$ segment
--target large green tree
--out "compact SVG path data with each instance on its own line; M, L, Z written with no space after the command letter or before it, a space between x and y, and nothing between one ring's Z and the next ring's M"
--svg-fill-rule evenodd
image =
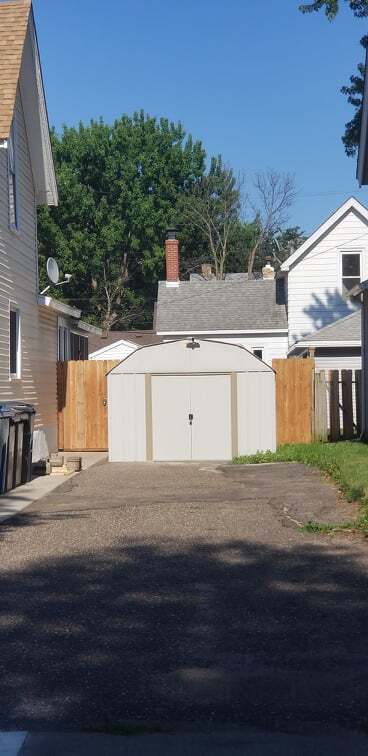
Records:
M357 151L359 143L362 111L362 103L364 87L364 71L365 67L364 63L357 64L357 74L353 74L350 78L350 83L341 88L342 93L346 95L349 103L356 109L353 118L345 124L345 132L342 138L347 156L354 156ZM341 0L313 0L313 2L300 5L299 8L302 13L307 13L316 12L323 10L329 21L333 20L339 11L341 4ZM358 18L363 18L368 16L368 0L345 0L348 4L354 15ZM368 36L364 36L361 40L361 44L365 50L368 45Z
M59 191L59 207L41 209L39 215L39 247L41 282L44 275L46 258L51 254L56 257L63 272L72 273L71 283L63 288L63 297L83 310L83 316L107 329L149 325L151 319L157 281L164 274L163 243L166 227L172 223L180 195L202 176L205 168L205 153L200 142L193 142L180 124L174 124L165 119L157 120L140 112L130 117L124 116L111 126L99 121L73 128L64 127L61 136L53 132L52 139Z

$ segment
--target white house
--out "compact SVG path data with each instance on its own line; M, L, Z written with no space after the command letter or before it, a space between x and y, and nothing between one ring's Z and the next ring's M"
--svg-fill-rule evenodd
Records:
M361 343L359 318L348 318L360 308L360 301L351 296L352 291L368 274L368 209L352 196L328 218L281 266L281 272L286 278L289 339L289 355L294 357L307 351L316 358L316 365L318 369L336 368L357 369L361 364Z
M110 331L109 333L103 332L98 336L92 337L90 341L90 347L89 360L122 360L137 349L143 346L147 346L157 343L161 343L161 339L154 334L153 330L134 330L132 331Z
M159 282L155 322L156 333L165 341L191 336L228 342L243 346L268 364L272 364L272 359L287 357L288 345L288 324L283 282L275 280L273 269L268 265L264 266L262 279L248 280L246 274L229 274L223 281L196 275L188 281L181 281L179 277L179 244L174 230L170 229L165 245L166 257L166 281Z
M21 400L32 404L36 407L34 449L34 459L42 458L57 448L57 402L56 363L58 358L81 357L88 355L88 336L91 327L80 321L81 311L47 296L39 296L37 244L37 205L57 205L58 197L49 133L49 129L32 5L30 0L13 0L0 4L0 401Z

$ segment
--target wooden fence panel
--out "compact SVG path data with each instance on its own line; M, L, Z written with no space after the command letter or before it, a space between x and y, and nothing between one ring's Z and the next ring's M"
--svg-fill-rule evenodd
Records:
M352 439L354 435L353 408L352 374L352 370L341 370L342 394L343 422L343 436L344 440Z
M107 406L107 382L106 375L119 361L80 360L76 361L58 362L58 431L59 449L78 451L88 450L103 451L108 449Z
M294 443L311 443L313 434L314 398L314 358L308 358L304 359L292 358L290 359L274 359L272 364L276 374L277 437L277 444Z
M339 390L339 370L331 370L329 373L330 395L330 441L340 441L340 413Z
M327 392L325 371L321 371L315 374L314 397L314 439L318 441L327 441L328 437L328 424L327 420L328 416L327 403Z
M358 438L361 434L362 420L362 384L361 380L362 370L355 370L355 393L356 415L356 429Z

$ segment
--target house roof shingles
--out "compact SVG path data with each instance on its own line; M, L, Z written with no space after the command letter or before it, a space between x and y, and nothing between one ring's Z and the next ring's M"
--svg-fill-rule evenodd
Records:
M111 330L108 334L102 336L92 335L89 336L89 349L90 353L111 345L122 340L127 340L139 346L145 346L162 342L161 338L156 336L153 330L142 330L120 331Z
M346 342L361 342L361 311L359 310L334 322L303 338L297 343L308 343L321 342L322 345L325 342L342 342L342 344Z
M179 287L167 287L166 282L160 282L158 290L156 333L185 333L210 331L221 333L226 331L281 330L287 329L286 305L278 302L278 282L274 280L221 280L180 282Z
M31 6L31 0L14 0L10 2L0 2L0 139L7 139L10 132L14 109L24 46Z

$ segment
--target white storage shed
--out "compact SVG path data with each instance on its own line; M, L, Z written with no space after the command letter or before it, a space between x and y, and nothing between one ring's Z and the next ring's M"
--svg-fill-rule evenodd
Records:
M139 348L110 371L108 378L109 461L153 461L228 460L237 455L254 453L260 450L274 450L276 443L275 396L275 375L273 369L240 345L197 339L185 339Z

